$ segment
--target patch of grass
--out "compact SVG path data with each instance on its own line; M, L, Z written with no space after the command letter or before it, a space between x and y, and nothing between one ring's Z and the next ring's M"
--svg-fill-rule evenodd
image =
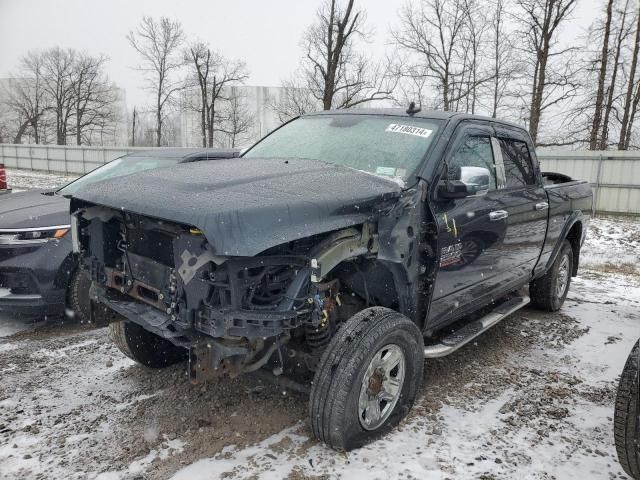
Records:
M637 265L633 263L627 262L621 263L605 262L601 264L586 264L585 267L591 270L597 271L605 273L614 273L626 275L631 275L640 276L640 271Z

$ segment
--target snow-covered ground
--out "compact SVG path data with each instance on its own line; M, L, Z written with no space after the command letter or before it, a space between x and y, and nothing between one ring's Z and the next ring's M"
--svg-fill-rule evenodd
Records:
M50 188L58 188L76 179L79 175L73 175L57 174L45 172L19 169L7 169L7 182L9 187L16 191L31 189Z
M282 390L248 375L191 386L182 364L159 372L143 369L121 355L108 339L107 329L73 323L0 321L0 421L0 479L203 479L332 479L336 478L425 479L558 479L625 478L614 454L612 420L616 382L630 348L640 335L640 223L629 219L594 219L584 250L582 269L561 312L550 314L526 308L502 322L474 342L449 357L427 362L422 394L409 417L394 432L364 448L347 454L335 453L311 438L306 422L306 397Z

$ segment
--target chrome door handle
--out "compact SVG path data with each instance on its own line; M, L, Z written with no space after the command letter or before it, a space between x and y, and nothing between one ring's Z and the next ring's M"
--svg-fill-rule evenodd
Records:
M541 210L545 210L549 208L549 204L546 202L540 202L542 203L538 203L535 205L535 209L539 211Z
M493 211L489 213L489 217L491 221L497 221L508 218L508 212L504 210L496 210L498 211Z

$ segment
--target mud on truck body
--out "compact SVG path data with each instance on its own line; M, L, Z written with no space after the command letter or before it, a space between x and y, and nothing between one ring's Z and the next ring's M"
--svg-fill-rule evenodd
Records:
M239 158L207 164L177 165L168 177L151 171L128 177L126 182L104 182L72 198L74 246L93 281L91 292L95 310L105 307L119 315L110 325L113 340L126 355L149 367L162 367L187 358L192 381L265 370L290 386L309 390L312 433L333 448L349 450L394 427L409 412L422 382L424 359L449 354L530 301L549 310L559 310L574 276L591 209L590 186L559 174L541 174L529 136L521 128L489 118L411 110L328 111L297 118L265 137Z

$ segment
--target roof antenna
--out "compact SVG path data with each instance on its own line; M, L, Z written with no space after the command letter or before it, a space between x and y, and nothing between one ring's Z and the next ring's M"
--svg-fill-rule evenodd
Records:
M409 116L413 116L415 114L420 112L421 111L421 107L416 107L415 102L411 101L409 107L406 111L406 112Z

